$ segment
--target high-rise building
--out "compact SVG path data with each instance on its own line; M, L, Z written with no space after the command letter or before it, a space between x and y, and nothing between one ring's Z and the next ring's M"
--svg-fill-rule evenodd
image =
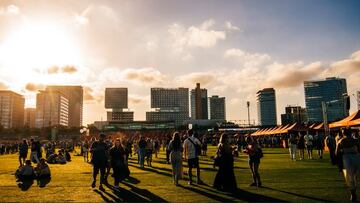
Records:
M9 128L18 128L23 127L24 121L24 108L25 100L23 96L12 91L6 90L0 90L0 125L4 128L8 129Z
M200 87L200 83L196 83L196 88L191 90L191 118L194 119L208 119L208 104L207 89L201 89Z
M301 107L302 106L288 106L286 107L285 108L285 114L281 114L281 124L283 125L296 123L300 123L300 124L308 122L307 121L307 116L306 109Z
M272 88L266 88L257 92L257 101L258 115L258 119L259 125L264 126L270 126L277 125L276 103L276 101L275 90Z
M357 91L357 100L358 110L360 110L360 91Z
M59 91L51 91L41 91L37 94L36 99L36 115L35 124L36 128L40 128L54 126L59 126L59 125L68 127L69 123L68 121L69 111L69 101L64 94Z
M154 122L163 121L174 121L176 125L182 125L183 121L188 120L189 118L189 88L151 88L151 107L155 111L146 112L146 120Z
M36 111L36 108L25 108L24 121L24 126L26 126L30 128L35 128Z
M316 122L323 122L323 113L322 102L325 102L327 109L327 118L328 122L336 121L345 117L349 115L349 112L346 106L347 100L347 89L346 80L342 78L331 77L324 80L310 81L304 81L305 96L305 100L308 117L309 122L313 123Z
M225 97L220 97L216 95L209 97L209 105L210 119L223 120L225 121L226 119L226 112Z
M62 93L68 100L69 105L68 126L71 127L80 127L82 126L83 116L83 87L81 86L47 86L45 91L58 91Z
M128 89L126 88L106 88L105 91L105 107L106 109L110 109L112 110L107 112L107 121L109 121L130 122L134 120L134 112L129 111L125 111L128 107Z

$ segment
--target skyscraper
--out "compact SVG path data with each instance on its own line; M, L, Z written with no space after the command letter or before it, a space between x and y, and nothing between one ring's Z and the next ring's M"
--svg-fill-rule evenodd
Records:
M9 128L18 128L23 127L24 123L24 108L25 100L23 96L12 91L6 90L0 90L0 125L4 128L8 129Z
M331 77L324 80L310 81L304 81L305 99L306 106L309 122L323 122L323 115L322 102L325 102L327 107L327 114L328 122L336 121L350 115L346 107L346 103L347 89L346 80L342 78Z
M71 127L80 127L82 126L83 114L83 87L81 86L47 86L46 91L58 91L62 93L68 100L69 104L68 126Z
M36 111L36 108L25 108L24 121L24 126L26 126L30 128L35 128Z
M68 127L69 105L69 101L64 94L59 91L51 91L41 91L37 94L36 99L36 115L35 124L36 128L41 128L46 127L57 126L61 125L62 126Z
M210 119L226 120L226 110L225 101L225 97L220 97L216 95L209 97L209 105L210 115Z
M106 109L110 109L112 110L107 112L107 121L115 121L126 122L130 122L134 120L134 112L129 111L125 111L123 110L128 108L128 89L126 88L106 88L105 91L105 107Z
M194 119L208 119L208 104L207 89L201 89L200 87L200 83L196 83L196 88L191 90L191 118Z
M299 123L301 124L307 122L307 116L306 109L301 107L302 106L289 106L285 107L285 114L281 114L281 124L284 125L288 124Z
M151 88L151 107L155 111L146 112L146 121L174 121L176 125L182 125L183 121L189 119L189 88Z
M276 105L276 101L275 90L272 88L266 88L257 92L257 99L258 115L258 119L259 125L264 126L268 126L277 125Z

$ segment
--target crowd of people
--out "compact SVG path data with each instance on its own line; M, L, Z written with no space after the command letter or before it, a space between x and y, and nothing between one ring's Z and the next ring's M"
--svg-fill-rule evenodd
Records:
M183 162L186 161L188 168L188 185L205 183L201 180L199 156L206 156L208 140L206 136L200 136L191 129L184 132L174 132L171 136L170 134L161 138L157 137L150 138L140 135L135 135L131 137L113 138L102 133L97 139L93 138L86 140L82 143L82 152L84 156L84 161L89 162L93 165L93 178L92 187L96 187L97 177L100 172L99 190L104 190L103 184L106 184L109 173L112 168L113 171L114 185L117 189L121 181L129 176L128 159L133 155L137 154L137 161L139 168L152 167L151 162L154 153L156 158L162 145L166 155L166 162L172 165L173 182L177 187L183 175ZM217 149L214 161L214 167L218 167L218 171L213 186L219 190L232 192L236 191L237 187L234 169L234 159L235 151L242 149L241 153L246 153L249 158L249 168L252 173L253 182L249 185L254 186L261 187L261 182L259 172L260 159L263 157L262 149L258 141L250 136L229 136L225 133L220 136L212 143L217 145ZM195 169L196 177L192 174ZM87 157L90 152L90 158Z
M174 185L179 186L179 182L183 177L183 166L185 162L188 167L188 185L202 184L199 156L207 156L207 147L210 143L218 147L213 157L213 165L218 168L212 187L222 191L234 192L237 188L234 166L235 157L242 153L248 155L248 165L252 175L252 182L249 186L261 187L262 183L259 171L260 161L263 156L262 148L288 147L291 161L304 160L306 151L308 159L314 159L313 150L317 151L317 158L322 160L325 147L329 150L332 165L338 165L340 171L344 173L345 179L351 191L351 199L356 201L356 176L360 171L360 153L359 132L345 129L335 134L331 133L325 137L320 133L311 131L294 133L285 136L263 136L253 137L249 135L242 135L225 133L214 135L200 135L191 130L164 134L156 136L146 136L139 134L106 135L102 133L96 137L89 137L80 142L76 143L66 141L41 143L34 139L24 140L20 143L6 143L1 145L1 154L19 153L19 167L16 173L17 181L38 180L50 177L50 167L46 164L65 164L71 160L70 151L82 156L84 161L93 165L93 177L92 188L96 187L97 178L100 172L99 190L104 190L103 184L107 184L111 169L115 188L119 188L119 183L130 176L129 158L136 158L140 169L152 166L153 155L156 159L161 148L165 151L167 164L171 164ZM81 148L79 153L75 152L76 147ZM192 175L195 169L196 176ZM31 166L33 162L37 167Z

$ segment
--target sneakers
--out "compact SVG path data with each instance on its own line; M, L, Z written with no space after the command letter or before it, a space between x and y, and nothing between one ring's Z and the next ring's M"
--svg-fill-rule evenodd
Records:
M190 181L189 180L188 185L192 185L194 184Z
M96 181L93 181L91 185L92 188L95 188L96 186Z

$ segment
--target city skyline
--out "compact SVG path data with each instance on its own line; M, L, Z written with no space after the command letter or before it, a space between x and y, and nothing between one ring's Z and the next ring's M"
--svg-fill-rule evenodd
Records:
M135 112L135 120L145 120L145 112L150 109L150 87L178 87L193 88L198 81L212 95L220 95L226 98L226 115L228 120L247 120L246 101L250 101L251 118L257 120L256 91L270 86L276 89L277 111L278 124L284 108L288 105L296 105L305 106L303 81L322 79L333 76L345 78L347 82L349 95L355 94L360 88L357 81L360 76L360 29L358 25L360 15L356 10L360 5L359 1L349 1L342 3L323 1L312 2L308 1L296 2L274 1L270 3L262 1L234 1L226 6L218 1L198 2L155 1L151 3L144 1L78 1L72 5L65 2L25 1L0 1L0 89L7 89L15 91L25 96L27 107L35 107L35 96L38 90L44 89L48 85L80 85L84 87L84 113L83 124L88 124L106 117L104 106L104 91L106 87L127 87L129 92L129 108ZM357 108L355 97L350 96L351 104L350 112L354 112ZM292 13L290 17L282 12L283 8Z

